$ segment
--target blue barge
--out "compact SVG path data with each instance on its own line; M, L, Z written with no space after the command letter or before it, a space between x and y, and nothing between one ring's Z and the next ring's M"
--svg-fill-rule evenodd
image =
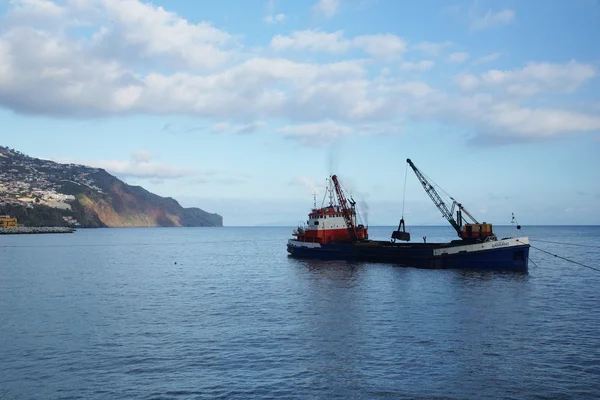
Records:
M372 240L368 239L368 227L357 223L356 203L351 197L347 198L335 174L330 177L328 189L330 204L316 209L316 200L307 222L293 231L294 238L288 240L287 251L291 256L305 258L346 260L389 263L420 268L443 269L476 269L527 272L530 246L528 237L514 237L498 239L493 232L491 224L484 222L480 223L460 204L453 199L449 209L434 187L415 165L407 158L407 166L412 168L424 189L439 210L452 226L460 239L444 243L418 243L410 242L410 233L406 231L403 216L397 230L392 232L391 241Z

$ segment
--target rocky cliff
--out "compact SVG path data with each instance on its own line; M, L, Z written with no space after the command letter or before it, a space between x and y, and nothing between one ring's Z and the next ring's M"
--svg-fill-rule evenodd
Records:
M62 164L30 157L12 149L0 146L0 214L9 214L18 218L20 224L32 226L46 226L119 227L192 226L222 226L223 222L221 215L207 212L198 208L184 208L173 198L158 196L138 186L128 185L102 169L73 164Z

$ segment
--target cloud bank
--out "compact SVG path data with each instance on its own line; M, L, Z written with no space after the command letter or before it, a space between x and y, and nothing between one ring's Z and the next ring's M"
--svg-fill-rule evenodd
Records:
M163 115L188 115L213 121L213 132L231 131L242 134L261 132L275 120L284 121L271 132L304 143L325 142L363 133L366 126L377 126L378 131L389 131L404 121L445 123L468 129L474 142L511 142L517 140L544 140L562 135L600 130L600 116L568 106L570 97L597 76L597 66L574 59L563 62L531 62L515 69L491 69L481 72L459 71L447 84L438 80L425 81L419 73L435 74L437 57L455 66L463 65L470 57L468 52L450 51L455 45L450 41L409 43L406 39L385 32L347 37L343 31L304 30L275 34L261 51L252 51L244 46L243 39L206 21L193 23L162 7L135 0L94 0L86 1L14 0L0 23L0 106L18 113L66 118L81 118L140 114ZM515 14L510 9L486 14L473 20L472 28L478 30L501 26L514 22ZM312 10L329 19L339 12L340 1L320 0ZM490 64L500 56L498 52L474 60L473 65ZM273 13L272 22L281 22L286 18ZM85 28L85 35L73 28ZM217 125L225 120L229 126ZM325 56L312 58L311 53ZM431 59L419 60L424 55Z

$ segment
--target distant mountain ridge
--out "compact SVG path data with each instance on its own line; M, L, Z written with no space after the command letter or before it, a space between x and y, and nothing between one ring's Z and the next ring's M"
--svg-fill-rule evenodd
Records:
M223 226L222 216L214 213L209 213L199 208L183 208L175 199L156 195L139 186L128 185L102 169L75 164L62 164L30 157L16 150L0 146L0 214L8 214L18 218L20 224L31 226L125 227L192 226Z

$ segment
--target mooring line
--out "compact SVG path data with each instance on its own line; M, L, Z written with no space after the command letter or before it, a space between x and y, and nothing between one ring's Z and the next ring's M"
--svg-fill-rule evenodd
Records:
M587 245L581 244L571 243L563 242L551 241L536 239L530 239L530 240L538 242L548 243L566 245L577 246L581 247L594 248L600 249L600 246Z
M528 260L532 262L538 269L540 267L529 257L528 256Z
M532 245L529 246L537 250L560 259L570 262L595 271L600 272L600 269L586 265L581 263L552 253L534 246Z

